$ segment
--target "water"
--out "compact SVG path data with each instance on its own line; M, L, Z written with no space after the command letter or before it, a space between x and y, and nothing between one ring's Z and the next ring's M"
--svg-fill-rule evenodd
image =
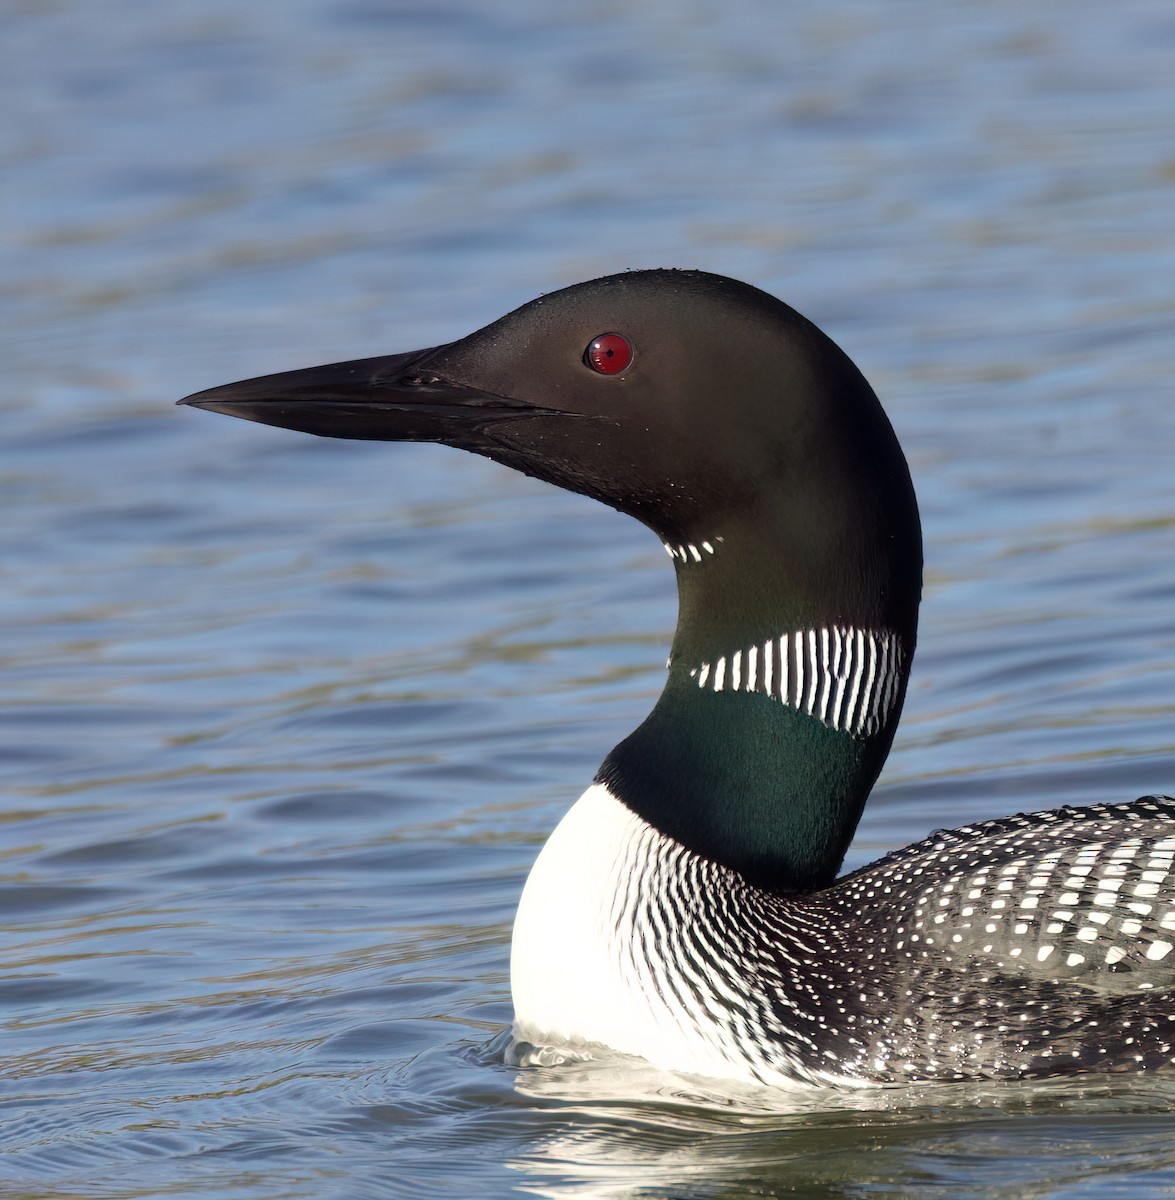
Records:
M928 570L921 641L902 732L849 859L854 866L937 827L1019 810L1175 791L1175 503L1173 369L1175 22L1166 3L823 4L478 2L28 3L0 13L5 259L0 295L4 366L0 872L0 1189L13 1196L808 1196L1129 1198L1175 1194L1174 1090L1165 1079L791 1097L742 1094L613 1062L515 1071L502 1062L510 918L536 848L610 746L639 721L659 689L674 606L670 565L652 535L613 513L449 450L321 442L171 407L180 394L254 373L427 345L457 337L545 289L632 266L692 265L747 278L790 301L842 342L880 391L910 457L925 517Z

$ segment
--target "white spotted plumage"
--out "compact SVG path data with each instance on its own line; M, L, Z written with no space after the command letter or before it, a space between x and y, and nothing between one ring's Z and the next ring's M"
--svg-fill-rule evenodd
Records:
M1034 813L937 833L811 894L782 895L758 887L657 832L597 783L579 802L545 848L523 898L514 935L515 1036L524 1042L581 1046L595 1042L642 1056L663 1067L781 1086L815 1082L842 1085L973 1078L1028 1078L1089 1069L1138 1069L1175 1064L1175 799L1152 796L1132 803Z

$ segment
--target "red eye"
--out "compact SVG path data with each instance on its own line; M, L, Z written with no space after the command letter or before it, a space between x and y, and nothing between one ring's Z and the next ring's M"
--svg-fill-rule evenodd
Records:
M586 364L599 373L607 375L620 374L630 366L634 356L633 348L630 343L624 336L617 333L606 333L594 338L585 351L584 360Z

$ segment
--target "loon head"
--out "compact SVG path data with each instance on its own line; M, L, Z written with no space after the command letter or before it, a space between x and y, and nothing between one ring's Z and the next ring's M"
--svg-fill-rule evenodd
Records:
M776 298L736 280L696 271L636 271L583 283L538 298L465 338L426 350L280 373L199 392L180 402L267 424L338 438L436 442L464 449L601 501L641 521L662 539L677 568L680 609L666 689L647 722L608 756L598 778L663 832L762 883L785 890L819 885L834 875L894 734L914 645L921 580L921 540L916 500L902 451L873 391L847 356L815 326Z

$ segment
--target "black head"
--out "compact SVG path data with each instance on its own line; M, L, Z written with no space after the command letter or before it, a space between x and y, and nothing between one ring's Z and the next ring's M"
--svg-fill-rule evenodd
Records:
M427 350L276 374L199 392L182 402L264 423L332 437L442 443L479 453L516 469L599 500L642 521L669 543L688 543L750 520L784 546L792 584L807 571L843 570L850 593L866 558L875 568L903 546L916 549L920 561L902 563L906 577L921 570L916 506L902 453L872 390L846 355L811 323L777 299L741 282L697 271L656 270L626 273L573 286L537 299L457 342ZM886 580L873 580L867 591L894 590ZM812 591L825 591L830 580L813 578Z

